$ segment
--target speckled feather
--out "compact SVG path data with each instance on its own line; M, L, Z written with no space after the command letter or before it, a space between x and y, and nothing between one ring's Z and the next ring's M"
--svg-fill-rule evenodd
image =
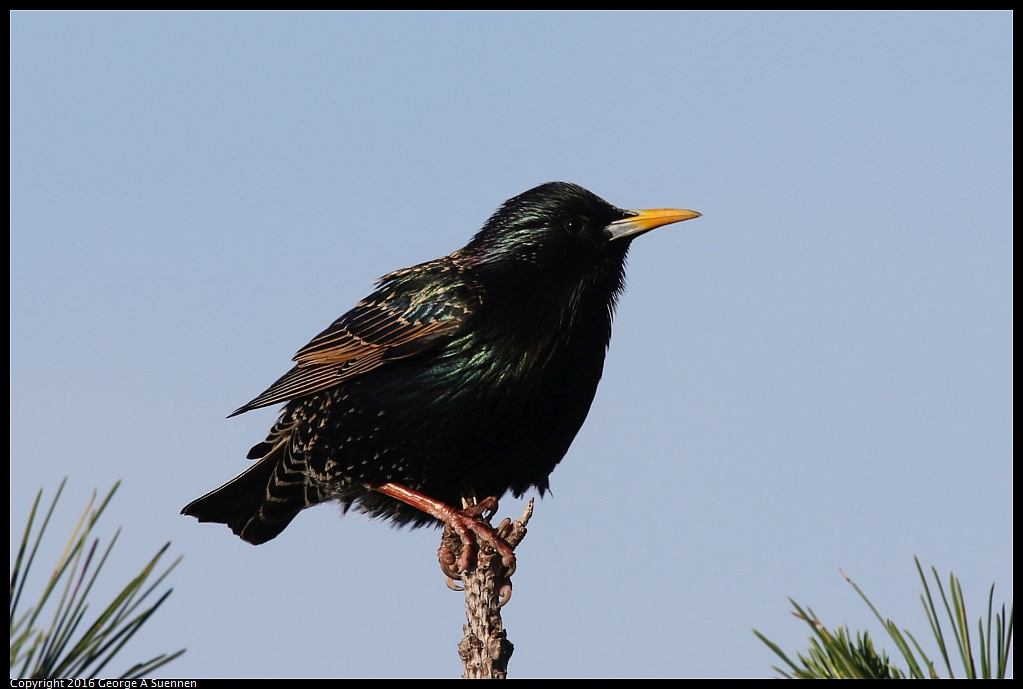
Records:
M283 402L287 403L265 441L254 446L247 456L258 463L229 483L186 506L183 512L204 521L225 523L247 542L261 543L276 537L303 508L329 501L404 525L437 524L430 515L372 490L374 486L395 482L457 507L463 497L519 495L533 487L545 493L552 470L563 457L587 415L602 372L615 304L624 284L625 257L631 240L609 242L605 226L631 216L576 185L550 182L505 202L466 247L442 258L385 275L376 290L296 353L294 368L232 415Z

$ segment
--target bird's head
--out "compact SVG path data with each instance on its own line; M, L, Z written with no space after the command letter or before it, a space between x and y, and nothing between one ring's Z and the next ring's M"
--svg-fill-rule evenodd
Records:
M604 266L621 271L630 242L637 236L660 226L699 217L698 212L677 209L625 210L612 205L578 185L562 182L550 182L531 189L505 202L490 218L465 249L475 265L501 269L515 267L525 273L554 271L565 276L580 270L587 273Z

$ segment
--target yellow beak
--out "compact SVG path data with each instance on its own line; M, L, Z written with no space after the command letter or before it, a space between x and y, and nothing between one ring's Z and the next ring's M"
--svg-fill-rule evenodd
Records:
M646 209L642 210L629 210L630 217L611 223L604 229L612 241L620 239L634 237L664 225L675 223L700 217L700 213L691 210L681 209Z

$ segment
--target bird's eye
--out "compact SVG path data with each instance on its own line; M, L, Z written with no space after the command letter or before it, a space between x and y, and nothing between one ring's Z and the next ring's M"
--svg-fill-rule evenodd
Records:
M571 234L576 235L580 234L584 230L586 225L583 219L579 217L572 217L565 220L564 225L565 229Z

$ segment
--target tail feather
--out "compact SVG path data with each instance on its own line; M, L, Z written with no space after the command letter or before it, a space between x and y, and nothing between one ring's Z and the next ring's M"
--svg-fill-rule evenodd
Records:
M300 511L309 505L304 489L291 482L281 482L278 476L283 463L278 453L270 453L249 469L224 485L190 503L182 509L182 514L195 517L201 522L225 523L237 535L251 544L258 545L273 539L283 531Z

